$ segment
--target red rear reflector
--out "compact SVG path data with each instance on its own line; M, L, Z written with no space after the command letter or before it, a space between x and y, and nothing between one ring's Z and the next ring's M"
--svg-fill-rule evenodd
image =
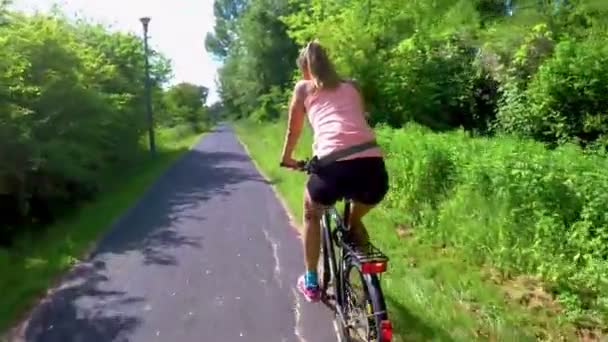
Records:
M387 320L383 320L380 325L381 331L381 337L380 342L390 342L392 339L392 326L391 322Z
M362 273L367 274L381 273L386 271L387 267L387 263L385 262L367 262L361 264L361 269Z

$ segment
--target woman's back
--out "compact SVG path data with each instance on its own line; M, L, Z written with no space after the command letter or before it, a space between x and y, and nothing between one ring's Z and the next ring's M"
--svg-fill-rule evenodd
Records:
M299 168L300 164L293 157L294 149L301 134L306 114L314 131L314 142L313 149L316 157L324 157L333 152L347 149L352 146L368 143L375 139L374 133L365 120L363 101L355 85L349 82L342 81L327 54L318 42L312 40L302 50L297 60L303 80L296 84L290 101L288 122L281 160L282 167ZM321 299L321 290L317 277L319 253L321 210L322 206L331 206L340 199L348 198L352 203L349 218L349 240L359 245L366 245L369 238L361 219L385 197L389 187L389 180L381 150L375 147L339 160L328 160L309 174L304 195L304 248L306 272L298 278L297 287L309 302Z
M373 131L366 121L362 101L356 87L351 82L342 82L334 89L324 89L310 91L304 102L310 123L314 132L314 141L313 148L315 155L322 157L334 151L373 140L375 136ZM350 156L344 159L351 159L365 157L378 157L382 155L379 148L374 148Z

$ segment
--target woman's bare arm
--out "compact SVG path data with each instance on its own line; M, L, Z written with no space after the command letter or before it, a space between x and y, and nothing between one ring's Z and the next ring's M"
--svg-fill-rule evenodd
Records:
M282 155L282 161L288 161L292 159L293 152L301 134L303 127L305 115L305 109L304 102L307 92L307 82L301 81L295 85L289 107L289 113L288 124L285 139Z

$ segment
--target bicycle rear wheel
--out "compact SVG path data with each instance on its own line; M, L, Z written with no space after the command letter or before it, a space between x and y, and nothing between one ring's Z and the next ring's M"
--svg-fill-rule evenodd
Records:
M363 274L351 256L345 259L343 295L343 309L346 322L345 334L350 341L360 341L389 342L392 338L392 327L389 319L383 294L377 274ZM360 292L358 296L356 294L357 290Z

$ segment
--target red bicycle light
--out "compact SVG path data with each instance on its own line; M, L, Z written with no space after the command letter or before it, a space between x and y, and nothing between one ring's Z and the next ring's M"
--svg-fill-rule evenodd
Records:
M361 272L365 274L371 274L382 273L386 271L387 269L387 263L383 261L381 262L366 262L361 264Z
M383 342L390 342L392 339L392 325L390 321L388 320L384 320L380 322L381 337L380 341Z

